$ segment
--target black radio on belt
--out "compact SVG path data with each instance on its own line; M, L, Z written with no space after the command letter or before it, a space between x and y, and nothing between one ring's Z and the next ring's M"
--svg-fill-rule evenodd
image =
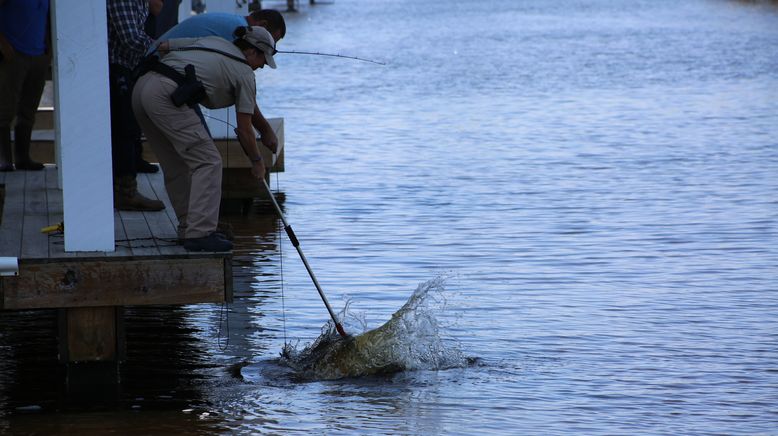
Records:
M136 72L137 77L142 76L150 71L156 72L175 81L178 86L170 95L172 102L179 107L185 104L193 107L206 97L206 93L203 83L197 79L196 74L195 67L191 64L186 65L184 70L186 74L182 74L163 62L155 55L151 55L144 59L140 64Z
M184 79L180 82L178 87L170 96L173 103L177 106L181 106L186 104L192 107L202 101L206 96L205 89L203 83L197 79L194 66L190 64L185 66L185 72Z

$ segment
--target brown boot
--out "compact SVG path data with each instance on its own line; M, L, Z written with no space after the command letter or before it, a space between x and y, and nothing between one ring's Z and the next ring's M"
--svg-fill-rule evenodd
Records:
M165 209L164 204L160 201L147 198L141 195L137 190L137 181L135 176L131 175L119 176L114 178L114 205L116 209L128 211L159 211Z
M14 145L14 157L15 165L17 170L29 170L38 171L44 169L44 165L31 159L29 154L30 150L32 127L28 126L17 125L15 128Z
M0 172L4 172L13 171L14 167L12 161L11 145L10 136L10 127L5 127L0 129Z

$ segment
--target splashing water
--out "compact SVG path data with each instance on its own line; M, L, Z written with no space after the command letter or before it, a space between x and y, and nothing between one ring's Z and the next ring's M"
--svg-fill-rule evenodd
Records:
M436 314L444 310L446 301L443 297L445 278L439 277L420 284L405 304L383 325L367 332L362 321L363 333L344 339L339 336L330 320L324 327L321 335L312 343L300 350L290 344L286 344L282 352L281 363L286 364L302 376L311 379L334 379L396 372L406 370L433 370L467 366L467 360L461 352L459 344L452 340L443 340ZM341 319L349 318L360 320L354 315L348 313L348 303L340 315Z

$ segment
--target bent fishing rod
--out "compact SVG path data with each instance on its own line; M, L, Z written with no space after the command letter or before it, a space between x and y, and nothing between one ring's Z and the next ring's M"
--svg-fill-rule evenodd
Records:
M331 57L341 58L361 61L375 64L380 65L386 65L386 63L378 61L360 57L338 54L307 51L293 51L275 50L276 53L283 54L296 54L311 55Z
M334 324L337 331L343 339L349 337L338 319L320 285L301 248L298 240L291 226L287 220L264 178L261 178L262 184L276 211L284 224L284 228L291 242L296 249L306 269L324 304ZM236 127L234 130L239 142L241 141Z

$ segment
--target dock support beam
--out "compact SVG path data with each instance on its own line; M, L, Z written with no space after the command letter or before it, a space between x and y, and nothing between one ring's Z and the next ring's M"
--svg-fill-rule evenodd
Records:
M107 386L119 385L119 363L124 357L124 341L123 308L114 306L102 307L78 307L59 309L59 361L66 364L67 372L67 389L76 388L80 390L89 389L100 390Z

